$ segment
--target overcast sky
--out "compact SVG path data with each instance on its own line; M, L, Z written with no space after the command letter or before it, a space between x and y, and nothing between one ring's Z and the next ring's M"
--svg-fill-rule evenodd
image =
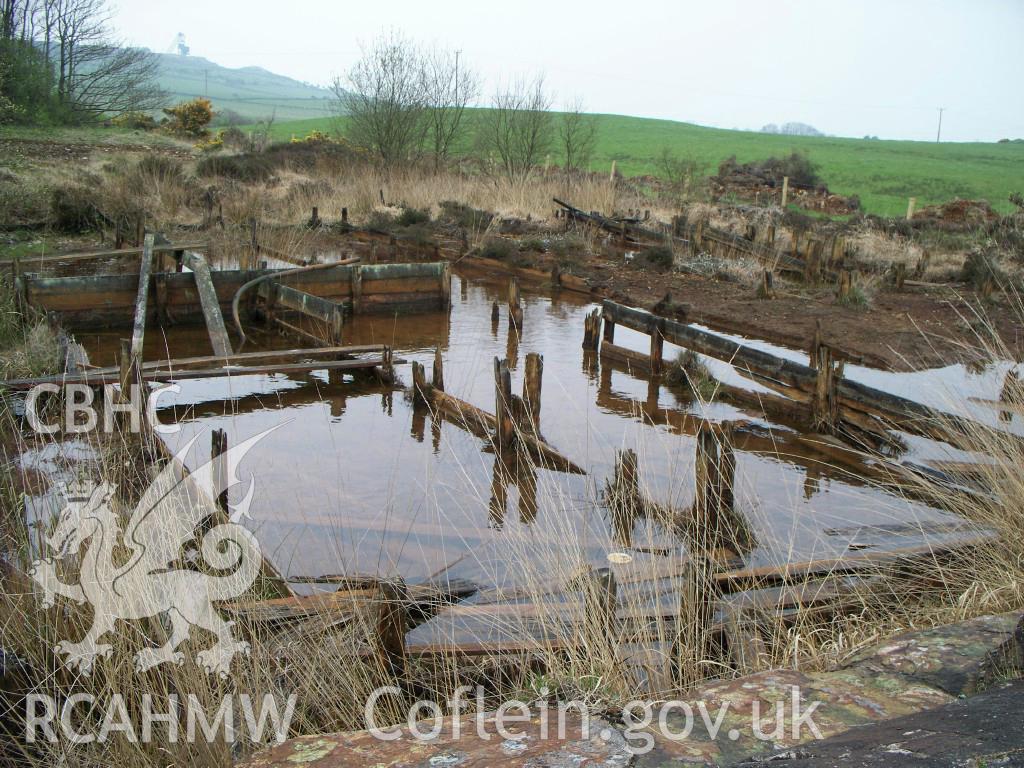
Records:
M228 67L253 65L323 86L349 69L364 44L383 31L396 29L420 41L462 50L463 61L484 76L488 94L502 77L543 72L559 104L579 96L589 111L666 118L728 128L756 129L769 122L801 121L834 135L934 140L939 106L944 107L942 140L961 141L1024 137L1024 0L649 0L642 2L392 0L371 2L332 0L118 0L114 24L127 42L167 52L177 32L183 32L194 54Z

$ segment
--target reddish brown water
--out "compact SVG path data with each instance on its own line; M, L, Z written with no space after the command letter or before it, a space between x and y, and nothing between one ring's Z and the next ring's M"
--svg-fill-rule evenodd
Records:
M447 392L493 412L493 358L509 358L515 392L521 391L524 354L535 351L544 355L542 430L548 441L589 472L584 477L527 468L508 484L495 480L495 460L483 440L414 408L402 393L367 382L328 383L327 374L249 376L181 382L181 394L163 398L162 422L180 421L181 432L166 438L172 449L213 428L226 429L231 445L270 427L283 425L248 455L241 470L256 477L251 521L266 554L280 570L292 576L349 573L399 574L414 582L444 571L487 583L514 581L524 551L554 553L558 558L604 564L611 550L637 553L680 546L673 535L638 521L628 543L612 531L598 492L612 473L616 448L637 450L643 489L656 501L684 510L693 502L694 438L687 431L685 413L716 420L741 419L769 427L759 416L722 404L700 405L678 399L670 390L601 365L581 349L583 318L594 306L574 294L545 295L524 291L525 319L521 338L510 332L504 307L498 324L491 323L491 302L504 299L501 285L454 277L451 312L393 318L360 316L345 325L345 343L387 343L397 356L431 365L435 346L442 348ZM790 451L787 443L779 455L747 450L737 451L736 505L754 527L758 545L747 557L755 564L846 553L851 545L886 547L920 542L924 532L903 539L880 527L949 519L944 513L887 493ZM210 353L203 328L177 328L167 337L149 332L145 359ZM97 363L112 363L119 333L78 333ZM643 351L648 338L620 328L615 342ZM277 336L259 337L259 346L293 347L301 344ZM989 397L999 387L993 372L975 389ZM209 442L203 435L189 463L206 460ZM877 384L877 373L856 372ZM408 366L398 370L408 384ZM926 534L937 543L943 533Z

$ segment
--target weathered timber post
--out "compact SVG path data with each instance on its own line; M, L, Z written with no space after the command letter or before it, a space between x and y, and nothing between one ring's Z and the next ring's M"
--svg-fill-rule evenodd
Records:
M615 329L615 322L605 316L603 326L603 339L609 343L614 343Z
M317 229L322 225L322 221L319 216L318 207L313 205L310 218L307 224L307 228L312 229Z
M493 301L491 311L491 320L493 324L498 321L500 317L500 310L498 301Z
M432 385L434 389L442 392L445 390L443 368L443 362L440 347L436 347L433 365Z
M381 381L387 384L393 384L396 380L396 376L393 361L393 352L391 346L385 346L382 356L382 365L379 370L378 374Z
M145 217L144 213L140 213L136 220L136 246L141 247L143 246L145 235Z
M514 421L512 411L511 379L507 361L494 357L495 390L496 404L495 412L496 422L496 436L498 448L503 449L511 446L514 440Z
M765 244L769 246L773 246L775 241L776 232L776 228L774 224L770 224L766 226L765 235Z
M521 299L519 282L516 277L510 277L508 291L508 300L509 320L512 326L518 329L522 329L523 316L523 312L521 304Z
M698 429L696 437L695 468L695 527L692 538L698 549L708 551L718 548L720 544L721 527L719 497L719 450L712 426L705 422Z
M785 176L783 180L783 184L781 196L781 203L780 207L785 211L788 202L789 180L788 176Z
M411 366L413 383L412 386L414 403L419 404L425 404L427 401L428 385L426 380L425 369L422 363L413 361Z
M610 569L605 568L595 571L589 571L584 583L583 596L589 635L606 643L609 652L613 657L617 655L617 646L618 630L616 613L617 603L617 585L614 575Z
M362 297L363 293L362 280L362 270L360 264L355 264L351 266L350 289L353 314L359 314L362 310Z
M652 324L649 331L650 335L650 364L652 374L657 375L661 374L663 366L663 352L664 344L663 325L664 321L657 317Z
M332 311L331 315L329 333L331 346L341 346L343 342L343 310L339 307L335 307Z
M408 621L407 613L409 601L408 592L403 579L380 581L378 599L379 603L376 632L376 650L383 671L391 675L400 683L404 682L406 675L405 635L407 631Z
M759 292L759 297L763 299L771 299L775 298L773 272L769 269L763 270L762 281Z
M813 367L817 369L817 376L811 402L811 418L812 428L816 431L826 433L834 433L838 420L838 412L839 404L836 384L841 375L841 369L837 369L834 363L831 348L823 343L819 343Z
M707 677L705 665L709 659L715 658L714 627L715 608L720 596L714 576L714 566L711 559L702 553L694 552L685 570L683 584L680 590L679 629L672 655L678 684L686 688Z
M718 501L720 512L719 518L724 524L732 526L735 508L735 495L734 490L736 466L736 461L734 445L734 428L731 422L723 422L719 436L719 484ZM734 530L723 531L729 535L729 542L735 546L739 532Z
M347 207L342 207L341 212L341 223L346 226L349 222L348 211Z
M441 296L441 300L442 308L447 309L451 307L451 265L446 261L442 266L439 275L439 284Z
M632 545L633 522L643 512L643 503L639 488L639 477L637 455L631 448L616 452L616 463L612 480L608 492L608 501L612 516L612 523L618 540L622 546L628 547Z
M617 165L616 160L613 159L611 166L609 177L609 182L614 183L616 179L617 169Z
M223 516L228 516L229 495L227 486L230 481L227 463L228 443L226 430L216 429L211 432L211 471L212 485L216 506Z
M534 431L539 431L541 410L541 397L543 370L543 357L538 353L527 353L526 358L526 363L523 387L523 400Z
M914 215L916 206L916 197L909 197L906 215L906 220L911 221Z
M914 271L914 278L918 280L924 279L923 278L930 262L931 257L929 250L924 250L921 256L917 262Z
M837 300L841 303L845 303L850 300L853 284L852 272L848 269L844 269L840 271L837 285L836 294ZM811 367L814 367L814 362L812 358Z
M583 349L597 351L600 345L601 311L596 308L584 318L584 330Z
M896 262L893 266L893 285L896 292L902 292L906 276L906 264L903 262Z

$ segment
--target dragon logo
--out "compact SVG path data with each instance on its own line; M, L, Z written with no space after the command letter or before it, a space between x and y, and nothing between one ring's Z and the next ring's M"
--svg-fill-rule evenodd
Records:
M29 574L42 589L42 607L52 607L57 595L93 607L93 624L80 642L60 641L55 648L67 665L88 676L96 658L110 654L113 646L99 641L115 629L115 621L164 617L171 626L165 645L140 650L134 657L136 670L141 672L166 662L181 664L185 657L178 649L195 625L215 634L216 644L198 653L195 661L209 673L225 676L235 655L248 653L249 646L232 635L233 622L223 620L211 602L238 598L254 584L263 564L256 537L237 521L248 515L255 483L251 475L245 497L233 507L227 521L218 521L202 498L212 499L240 481L235 474L244 455L277 426L228 449L224 473L216 472L212 461L183 476L179 466L199 437L193 438L161 472L145 491L122 531L122 518L110 507L113 489L108 483L70 486L66 491L67 501L45 543L56 556L35 561ZM78 554L85 545L78 562L79 583L65 583L58 578L58 561ZM201 559L213 574L185 567Z

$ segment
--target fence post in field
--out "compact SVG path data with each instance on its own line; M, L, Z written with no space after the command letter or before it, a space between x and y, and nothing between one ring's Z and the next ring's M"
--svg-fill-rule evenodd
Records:
M789 179L786 175L783 180L782 194L781 199L781 208L785 210L787 203L788 199Z
M613 159L610 172L609 179L610 183L614 183L616 179L617 167L616 160Z
M597 351L600 345L600 337L601 317L600 310L595 308L592 312L587 315L584 320L584 330L583 349Z
M911 196L908 200L908 204L907 208L906 219L908 221L912 220L914 215L916 204L916 198Z

